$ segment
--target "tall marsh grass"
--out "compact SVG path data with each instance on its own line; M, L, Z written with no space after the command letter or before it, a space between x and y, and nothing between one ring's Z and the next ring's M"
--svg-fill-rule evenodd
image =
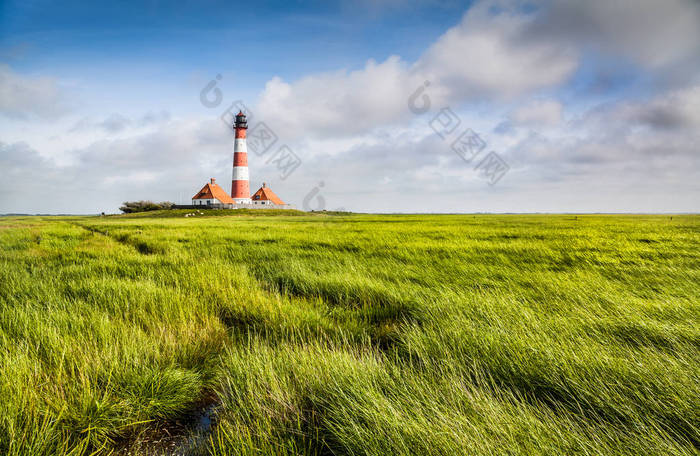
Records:
M118 217L2 218L0 229L0 455L52 455L127 454L136 442L158 434L206 405L217 412L213 428L189 453L221 455L248 454L653 454L696 455L700 446L700 217L694 216L466 216L239 213L211 218L212 212L188 218L173 212Z

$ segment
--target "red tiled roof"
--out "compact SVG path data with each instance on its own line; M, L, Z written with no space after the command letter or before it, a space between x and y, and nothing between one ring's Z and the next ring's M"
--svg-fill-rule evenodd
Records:
M286 204L268 187L264 186L255 192L250 198L254 201L270 200L273 204L282 205Z
M225 204L235 204L235 202L221 187L214 183L208 183L191 199L216 199Z

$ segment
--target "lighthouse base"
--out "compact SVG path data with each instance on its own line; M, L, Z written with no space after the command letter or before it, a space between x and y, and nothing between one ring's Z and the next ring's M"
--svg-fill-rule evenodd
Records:
M238 204L252 204L252 200L249 198L234 198L235 203Z

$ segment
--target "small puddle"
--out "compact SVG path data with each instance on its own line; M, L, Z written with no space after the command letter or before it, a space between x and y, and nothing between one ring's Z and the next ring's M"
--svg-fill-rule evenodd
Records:
M216 404L211 404L201 411L195 425L190 434L175 450L172 454L179 456L187 456L195 454L197 450L201 450L206 446L206 442L210 435L216 418L216 413L217 409Z
M207 454L207 442L215 424L219 405L214 403L206 406L198 411L190 413L183 419L164 424L141 435L125 448L114 455L125 456L197 456Z

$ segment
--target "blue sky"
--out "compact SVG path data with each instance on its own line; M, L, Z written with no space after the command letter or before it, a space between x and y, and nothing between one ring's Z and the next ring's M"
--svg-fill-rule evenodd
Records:
M86 70L90 76L105 77L129 64L130 70L124 75L130 83L142 77L176 80L189 72L213 72L234 74L241 86L259 90L268 79L276 75L298 78L309 72L331 71L341 68L361 68L369 58L382 61L394 53L412 61L448 28L459 22L467 4L459 3L440 5L416 3L412 6L356 6L349 2L241 2L234 6L229 2L154 2L146 7L139 3L119 4L72 2L9 2L4 5L1 36L4 48L24 48L23 58L16 59L17 68L30 71L49 71L64 77L84 77Z
M491 212L520 211L613 212L698 211L700 99L700 7L697 2L632 0L579 2L563 0L448 2L387 0L353 2L60 2L28 1L0 3L0 165L6 177L0 184L0 212L114 212L124 200L149 199L185 202L212 176L227 188L232 151L230 133L218 118L229 103L240 99L267 124L302 163L286 177L264 157L250 157L251 188L266 180L282 198L300 207L391 212ZM450 147L467 127L487 144L478 161L468 162ZM219 73L224 102L213 109L200 104L200 90ZM498 181L474 167L491 149L508 169ZM427 79L431 109L419 115L408 109L407 99ZM434 132L435 118L446 107L459 119L459 126L444 139ZM17 185L32 181L29 195Z

